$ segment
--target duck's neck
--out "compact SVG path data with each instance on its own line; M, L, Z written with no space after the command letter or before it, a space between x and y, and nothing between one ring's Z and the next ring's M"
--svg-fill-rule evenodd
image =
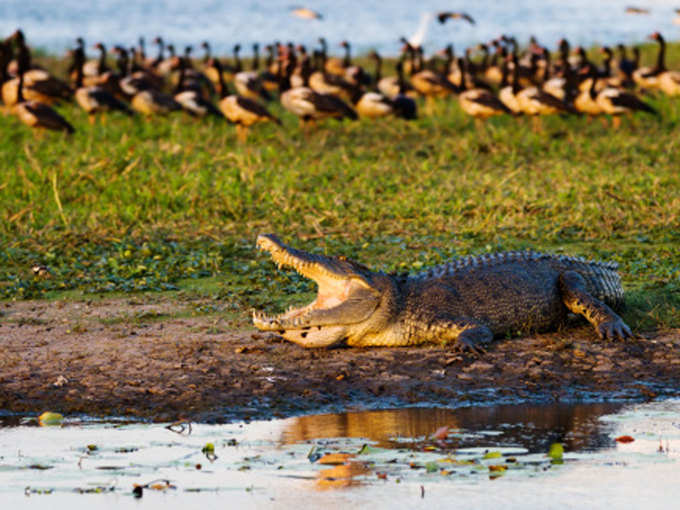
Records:
M343 61L343 67L350 67L351 65L351 47L349 43L346 43L344 47L345 49L345 55Z
M382 64L382 60L380 56L376 53L374 57L375 59L375 82L376 84L380 81L382 77L381 72Z
M74 65L76 73L75 88L78 89L83 86L83 68L85 64L85 59L78 55L74 55Z
M98 63L97 71L100 75L104 73L106 69L106 49L104 45L100 44L99 48L100 54L99 58Z
M657 58L656 70L661 72L666 70L665 61L665 56L666 46L665 41L661 36L658 40L660 47L659 45L659 50Z
M240 48L237 45L233 50L234 66L235 72L241 72L242 70L242 64L239 55Z
M611 64L612 56L611 52L607 52L606 51L605 56L603 63L605 77L610 77L611 75Z
M513 67L512 88L513 95L516 95L521 89L519 82L519 63L517 54L515 46L512 58L513 63Z
M19 73L19 80L17 92L17 103L19 104L25 102L24 96L23 96L24 74L24 70L20 68Z
M253 50L254 54L251 68L252 68L253 71L258 71L260 66L259 46L260 45L257 44L253 45Z

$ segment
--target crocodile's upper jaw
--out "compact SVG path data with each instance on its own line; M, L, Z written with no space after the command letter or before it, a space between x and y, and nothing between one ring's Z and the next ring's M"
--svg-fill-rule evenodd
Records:
M380 301L380 292L371 285L371 272L363 266L343 258L330 258L294 249L284 244L275 235L267 234L258 236L257 247L269 252L274 262L280 267L291 267L300 274L315 281L318 287L316 299L310 304L297 308L292 307L285 313L271 317L259 312L253 313L253 323L258 329L276 331L289 340L297 341L303 337L308 344L313 340L321 345L326 345L336 342L346 335L348 326L364 320L374 312Z

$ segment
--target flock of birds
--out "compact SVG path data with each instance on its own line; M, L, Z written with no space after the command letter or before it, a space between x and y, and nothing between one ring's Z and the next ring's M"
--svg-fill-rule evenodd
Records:
M514 38L505 36L467 50L457 57L451 45L426 59L422 48L402 38L403 45L394 76L383 76L381 55L374 51L368 55L374 64L370 70L353 63L350 43L343 41L344 57L329 57L327 44L323 37L311 52L303 45L273 43L265 47L266 57L261 58L259 45L253 45L253 57L246 69L239 55L240 45L234 46L231 60L213 57L209 43L202 42L203 58L193 58L190 45L181 54L159 37L153 41L158 48L156 57L147 57L143 38L134 48L115 46L110 53L102 43L97 43L98 58L87 60L84 41L79 37L69 55L68 79L63 80L35 65L21 29L13 34L0 42L0 82L3 108L30 127L74 132L73 126L52 106L74 100L87 113L92 124L98 116L114 110L126 115L159 116L182 111L196 117L217 116L235 124L239 140L245 141L252 125L265 122L281 122L266 106L277 96L283 108L299 118L305 132L314 122L325 118L348 119L394 116L409 119L417 118L419 97L425 99L425 111L431 114L434 100L456 96L463 111L481 125L483 119L502 114L530 116L539 131L541 116L558 114L611 115L613 128L620 125L622 115L639 111L656 115L656 110L641 98L640 93L656 89L670 95L680 95L680 72L667 70L665 62L666 42L658 32L649 36L659 44L655 66L641 68L639 48L632 48L632 59L627 48L620 44L615 51L603 46L600 66L590 60L582 47L572 49L566 39L560 41L555 56L533 38L523 51ZM441 23L449 19L474 20L461 13L442 13Z

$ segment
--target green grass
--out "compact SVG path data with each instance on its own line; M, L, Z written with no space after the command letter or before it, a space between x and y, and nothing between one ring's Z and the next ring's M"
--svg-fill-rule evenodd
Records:
M282 117L284 126L256 125L246 146L238 145L233 127L223 122L196 120L181 115L149 122L109 114L105 124L88 125L85 113L68 104L59 109L78 129L72 138L50 132L40 137L11 117L0 117L0 166L5 170L0 191L0 299L95 295L114 292L167 291L213 296L240 312L252 306L277 309L311 287L295 275L281 273L252 247L257 233L272 231L299 247L351 256L379 269L403 271L434 264L453 256L499 250L530 248L619 261L629 298L628 320L643 328L680 326L680 141L680 100L656 96L647 99L663 113L659 119L641 115L625 120L617 133L582 118L545 118L543 133L535 134L526 120L496 117L479 133L454 100L438 103L436 114L411 123L395 120L325 123L305 139L295 118L274 104L270 108ZM45 263L54 273L50 280L35 280L30 270L32 263ZM678 47L670 47L668 64L678 61Z

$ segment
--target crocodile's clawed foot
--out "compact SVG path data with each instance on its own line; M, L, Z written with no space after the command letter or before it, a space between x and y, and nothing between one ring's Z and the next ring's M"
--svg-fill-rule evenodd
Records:
M487 353L486 349L484 347L474 340L466 338L459 338L455 345L455 350L460 353L471 354L478 358Z
M596 329L598 336L602 339L607 339L612 340L616 339L625 340L629 338L633 338L633 334L630 328L619 318L604 322L598 325Z

